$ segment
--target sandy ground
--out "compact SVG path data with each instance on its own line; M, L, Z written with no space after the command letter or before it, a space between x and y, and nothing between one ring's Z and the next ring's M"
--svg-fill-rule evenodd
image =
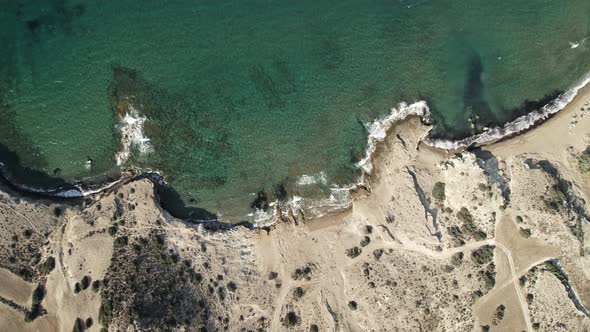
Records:
M0 269L0 280L4 281L0 285L0 296L11 300L22 306L26 306L30 305L31 295L33 291L34 287L29 283L20 278L19 276L5 269Z
M358 190L349 209L314 220L279 220L267 231L236 227L222 232L176 220L158 206L152 183L144 179L118 187L77 206L61 206L63 213L55 214L53 203L37 204L10 198L16 195L2 194L0 221L13 225L15 235L26 234L32 239L30 260L18 260L23 253L13 236L3 236L0 279L0 330L72 331L78 317L87 330L135 331L172 330L287 331L589 331L590 286L590 223L585 218L590 190L590 174L580 168L580 158L587 147L590 130L590 88L585 88L564 111L528 133L484 147L482 152L451 153L432 149L421 143L430 128L414 117L394 126L374 157L374 173L367 177L367 190ZM47 311L29 323L23 318L32 304L31 294L38 284L47 289L40 305ZM49 257L55 257L54 268L41 269ZM29 263L35 271L23 274L20 266ZM154 259L163 265L143 265Z

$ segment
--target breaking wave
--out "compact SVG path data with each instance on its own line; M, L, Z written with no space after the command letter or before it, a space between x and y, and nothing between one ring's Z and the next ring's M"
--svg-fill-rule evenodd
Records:
M363 185L362 181L360 178L358 183L349 185L341 186L333 185L330 189L330 193L327 197L319 198L313 198L294 195L288 201L282 202L277 200L268 204L272 209L265 210L257 209L248 215L251 221L258 225L266 225L271 224L278 218L285 220L289 220L295 217L303 217L303 219L311 219L320 217L346 208L350 206L352 202L352 198L351 191Z
M332 185L328 196L323 198L310 198L293 195L288 201L282 202L276 201L268 203L270 208L265 211L257 209L245 217L259 225L270 224L274 222L276 218L290 218L294 216L302 216L306 219L314 218L349 207L352 202L352 191L364 186L364 174L370 174L373 168L372 159L378 145L386 139L388 133L394 124L404 120L411 116L419 116L424 123L431 123L431 114L428 104L424 101L418 101L410 104L403 102L392 108L390 112L365 125L368 133L365 157L355 165L363 172L357 183L342 186ZM459 140L449 140L425 138L424 143L435 148L451 150L493 142L505 137L521 133L544 121L561 110L574 99L580 90L590 82L590 75L578 85L560 96L540 109L529 113L501 126L490 129L482 133ZM141 153L149 153L153 149L143 130L146 119L130 104L124 116L120 116L121 150L114 156L118 165L123 165L130 157L133 151ZM12 184L20 190L57 197L68 198L84 197L99 193L131 179L129 176L121 176L119 179L102 184L102 186L89 189L80 184L49 190L24 185ZM325 186L329 185L328 177L324 171L311 175L303 175L296 180L296 185L303 186L318 185Z
M425 143L436 148L451 150L459 149L471 146L484 144L493 142L506 137L521 133L535 126L544 121L561 110L575 98L580 90L590 82L590 76L583 80L580 84L564 93L551 102L539 109L531 112L501 126L490 129L482 133L478 134L459 140L450 140L426 138Z
M310 175L303 175L298 179L297 184L301 186L308 185L321 184L326 185L327 183L327 178L326 173L322 171L316 174Z
M146 154L152 151L152 147L150 143L150 139L145 136L144 131L144 125L147 118L142 116L130 103L126 112L120 119L120 127L119 129L121 137L121 150L115 155L116 165L121 166L128 160L131 155L133 150L136 149L141 154Z
M459 140L448 140L425 138L424 143L435 148L451 150L464 148L475 145L481 145L523 132L544 121L561 110L575 98L580 90L590 82L590 75L578 85L564 93L554 100L540 109L518 118L504 125L490 129L483 133L475 135ZM425 101L418 101L410 104L403 102L391 109L390 113L380 117L365 125L368 135L365 157L356 164L364 173L370 174L373 168L372 159L379 143L383 142L392 126L412 116L419 116L424 123L431 123L431 113L429 107ZM283 217L290 212L298 212L305 213L312 217L318 217L328 213L348 207L352 202L351 191L364 185L364 176L361 176L356 184L340 187L332 185L330 197L322 199L312 199L296 196L289 201L283 204L281 212ZM296 184L303 185L326 183L327 179L324 172L313 175L302 175ZM256 222L269 221L276 215L268 211L258 211L254 214ZM280 207L277 203L275 211Z
M420 101L410 104L403 102L398 104L397 108L392 108L389 114L381 117L366 125L368 133L368 140L366 152L364 158L358 162L357 166L367 173L371 173L372 169L372 157L379 143L384 141L390 128L397 122L404 120L410 116L418 116L422 118L424 122L430 122L430 111L426 101Z

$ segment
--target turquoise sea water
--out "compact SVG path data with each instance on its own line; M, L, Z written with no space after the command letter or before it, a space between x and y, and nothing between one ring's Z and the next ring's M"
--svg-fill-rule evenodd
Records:
M125 165L161 171L187 204L229 217L240 217L251 211L252 193L265 192L270 201L277 196L327 195L330 184L355 183L360 171L354 165L364 154L367 135L364 124L387 112L400 101L428 100L436 124L434 136L456 138L474 134L467 119L477 114L479 127L503 123L529 110L533 100L543 103L573 85L590 71L590 1L584 0L554 1L546 0L499 1L470 0L280 1L200 1L194 0L148 1L70 1L62 0L16 1L2 1L0 10L0 152L20 159L20 165L71 181L77 181L118 172L114 157L121 147L116 107L124 102L132 105L147 118L144 130L153 150L146 154L135 153ZM324 171L326 182L311 186L297 184L303 174L314 175ZM23 174L18 181L35 182L36 178ZM88 159L93 161L91 169L85 167ZM572 49L570 42L580 44Z

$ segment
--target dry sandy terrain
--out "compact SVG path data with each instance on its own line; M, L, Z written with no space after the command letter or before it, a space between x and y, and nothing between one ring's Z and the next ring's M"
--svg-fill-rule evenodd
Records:
M356 190L351 207L338 213L312 220L304 220L296 210L267 229L250 229L240 226L220 230L209 224L194 225L173 218L159 206L152 182L143 179L122 185L78 204L65 205L53 202L39 202L10 193L0 194L0 220L4 229L0 250L0 331L70 331L74 330L145 331L175 330L186 331L370 331L590 331L590 231L587 203L590 199L590 163L585 158L590 135L590 95L587 87L564 111L536 129L519 136L477 149L454 154L431 149L421 142L430 129L414 117L394 126L374 157L374 173L366 176L366 188Z

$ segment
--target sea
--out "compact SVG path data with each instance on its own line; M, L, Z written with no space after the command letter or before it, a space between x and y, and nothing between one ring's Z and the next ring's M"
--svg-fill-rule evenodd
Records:
M443 147L486 133L537 111L580 86L590 71L590 0L522 0L518 1L460 0L157 0L5 0L0 2L0 167L7 180L37 191L57 192L66 185L115 182L123 171L158 173L169 187L168 194L189 218L261 222L271 217L276 206L290 207L314 216L348 205L350 189L361 182L374 143L381 139L389 121L407 113L423 115L434 125L429 139Z

